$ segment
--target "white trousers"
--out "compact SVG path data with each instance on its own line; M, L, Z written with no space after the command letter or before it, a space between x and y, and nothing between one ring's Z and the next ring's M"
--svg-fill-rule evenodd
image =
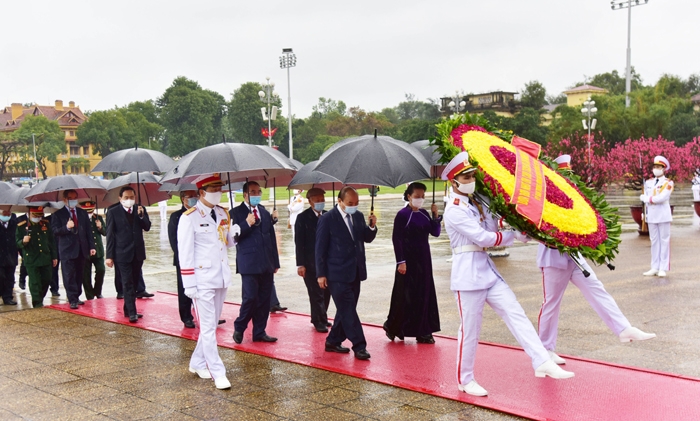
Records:
M670 268L670 222L664 223L647 223L648 227L651 244L651 269L668 271Z
M602 283L585 260L581 262L583 267L591 273L587 279L573 261L569 260L568 267L564 269L549 267L542 268L543 278L543 288L544 300L539 314L538 323L539 336L546 350L555 350L557 341L560 306L564 293L570 281L580 290L586 300L609 328L617 335L631 325L621 311L613 298L605 289Z
M488 303L491 307L504 321L510 331L532 360L533 370L550 359L546 350L542 345L533 326L509 286L504 281L498 281L490 288L485 290L463 291L454 291L461 319L461 323L458 335L457 379L460 384L465 385L474 379L474 370L475 356L481 328L484 303Z
M192 355L190 362L190 367L196 369L208 369L214 379L222 377L226 375L226 370L218 352L216 333L219 317L221 313L227 289L228 288L220 288L216 289L198 289L199 297L193 301L199 322L199 335L196 347Z
M165 205L160 205L159 203L159 208L161 220L166 220L167 218L167 204Z

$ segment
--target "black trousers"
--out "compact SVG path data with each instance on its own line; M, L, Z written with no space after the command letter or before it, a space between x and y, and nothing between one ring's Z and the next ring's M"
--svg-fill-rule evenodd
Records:
M315 325L320 324L324 325L328 322L327 315L327 310L330 302L331 294L329 288L322 289L318 284L316 273L307 270L306 275L303 279L306 286L309 298L311 319L311 323Z
M59 267L61 267L60 259L59 258L58 263L55 267L52 267L52 274L51 281L49 285L50 291L53 293L59 293Z
M352 349L356 352L366 349L366 341L362 327L356 308L360 293L360 287L361 281L357 277L353 282L347 283L334 282L329 278L327 288L329 289L337 310L333 325L326 341L330 344L336 345L340 345L345 339L349 339L352 343Z
M123 295L123 288L121 280L121 275L119 269L115 263L115 280L114 278L115 289L117 293ZM136 294L146 291L145 283L142 271L139 271L139 277L135 292Z
M135 296L139 278L143 264L143 260L135 259L130 262L115 262L115 265L118 269L120 276L124 298L123 312L125 316L129 317L137 314L136 305L136 298Z
M66 291L69 303L77 303L82 292L83 273L85 261L85 259L81 254L78 258L72 259L65 259L61 261L61 265L64 287Z
M269 315L271 291L274 284L274 274L270 272L261 274L242 274L242 301L239 316L234 323L234 330L240 332L244 332L252 319L253 322L253 339L258 339L266 334L266 327Z
M13 290L15 281L14 276L16 266L0 266L0 294L4 302L13 301Z
M176 265L177 282L178 300L178 305L180 318L183 323L189 321L193 321L193 317L191 309L192 305L192 300L185 295L179 265Z
M21 287L26 285L26 282L28 274L27 268L25 266L23 262L20 264L19 277L18 282L20 286Z

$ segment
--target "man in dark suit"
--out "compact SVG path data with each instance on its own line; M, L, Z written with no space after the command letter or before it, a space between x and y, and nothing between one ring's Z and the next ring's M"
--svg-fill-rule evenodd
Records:
M11 212L7 210L0 210L0 294L5 305L18 305L14 299L13 290L15 281L14 278L15 270L18 263L18 250L15 238L17 226L17 217Z
M135 301L136 297L136 290L146 254L143 232L150 230L151 224L145 208L140 205L135 205L135 191L129 185L121 188L119 196L121 202L110 207L107 214L107 230L106 264L110 268L116 265L120 273L124 298L123 310L125 315L131 323L135 323L142 315L137 313Z
M360 292L360 283L367 278L364 243L371 243L376 236L376 216L369 215L369 227L365 223L362 213L357 210L359 198L355 188L346 186L341 189L338 198L338 205L322 216L318 221L315 252L318 281L320 287L329 289L337 309L333 325L325 343L325 350L329 352L348 353L349 349L342 346L344 339L350 339L356 359L364 360L370 359L370 355L366 349L366 342L360 320L356 308Z
M265 331L269 315L271 293L274 283L274 275L280 267L275 233L272 216L260 203L262 191L258 183L254 182L246 182L243 187L244 202L230 211L233 223L240 226L241 232L236 244L236 267L242 278L242 300L239 316L235 321L233 338L236 343L241 344L243 337L243 333L252 319L253 322L253 342L276 342L277 338L269 336Z
M193 300L185 295L180 269L178 251L178 240L177 238L178 224L183 213L196 205L198 198L198 193L194 190L180 191L180 196L182 208L170 215L168 226L168 235L170 244L174 254L173 264L176 268L177 281L178 301L179 312L180 318L186 328L195 328L193 317L191 309Z
M323 333L328 332L327 310L330 302L330 289L322 289L318 283L316 273L315 251L317 226L320 216L325 213L325 191L318 188L312 188L306 194L310 207L299 214L293 226L295 231L294 237L296 256L297 272L303 279L307 289L310 304L311 322L317 331Z
M88 300L95 298L102 299L102 290L106 270L104 259L104 248L102 236L106 235L106 229L104 221L102 217L96 213L96 203L93 201L83 201L79 206L88 213L90 218L92 235L95 243L96 254L86 259L83 274L83 288L85 295ZM92 281L92 267L95 266L95 272L94 285Z
M78 304L85 304L79 299L82 292L83 271L86 259L96 254L96 250L92 233L92 226L88 215L86 211L78 207L78 193L74 190L64 190L63 195L64 207L53 214L51 220L51 228L57 240L64 285L67 294L71 309L77 309Z

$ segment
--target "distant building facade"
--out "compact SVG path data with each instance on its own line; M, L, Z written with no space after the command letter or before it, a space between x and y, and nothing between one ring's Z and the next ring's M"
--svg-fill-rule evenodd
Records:
M58 122L60 128L65 134L66 147L67 153L57 155L57 162L45 161L46 167L46 175L50 177L65 174L87 174L102 158L94 152L91 145L83 146L76 145L76 132L78 128L87 118L76 104L71 100L65 107L62 100L56 100L54 106L36 105L24 106L18 103L14 103L0 111L0 132L12 132L18 130L27 116L43 116L50 120ZM14 156L8 161L7 176L27 176L27 173L18 173L12 169L12 165L20 160L20 156ZM76 165L77 162L89 162L89 169L82 165Z
M498 91L479 94L470 94L459 98L459 102L463 101L467 104L459 109L460 112L467 112L475 114L480 114L488 110L492 111L498 115L508 117L513 117L520 108L519 104L515 101L516 92L511 92ZM441 98L441 105L440 110L444 116L451 115L454 111L449 105L455 98L445 97Z
M589 96L600 95L608 94L608 90L591 85L585 85L581 85L563 92L567 98L567 105L570 107L575 107L580 106L587 100Z

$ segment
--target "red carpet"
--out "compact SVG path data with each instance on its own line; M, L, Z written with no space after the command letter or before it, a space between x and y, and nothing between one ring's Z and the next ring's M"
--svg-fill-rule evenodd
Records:
M476 377L481 385L489 391L489 397L472 397L458 391L455 370L457 339L436 335L436 345L417 345L413 339L406 342L389 342L380 326L366 324L364 330L372 357L370 361L358 361L350 354L324 353L325 334L315 332L308 315L288 312L271 315L267 330L268 334L279 337L279 342L273 344L251 343L250 326L240 346L232 341L233 321L238 315L238 305L226 303L222 315L227 321L218 331L219 346L279 359L468 403L528 418L544 420L638 420L650 419L700 420L700 379L576 358L567 356L566 369L577 373L571 380L536 379L528 357L520 348L482 342L477 350ZM198 329L185 329L178 316L176 295L160 292L152 299L137 300L137 308L145 316L132 326L195 340ZM67 304L49 306L55 309L127 325L128 318L122 317L122 300L106 299L88 301L77 310L70 310Z

